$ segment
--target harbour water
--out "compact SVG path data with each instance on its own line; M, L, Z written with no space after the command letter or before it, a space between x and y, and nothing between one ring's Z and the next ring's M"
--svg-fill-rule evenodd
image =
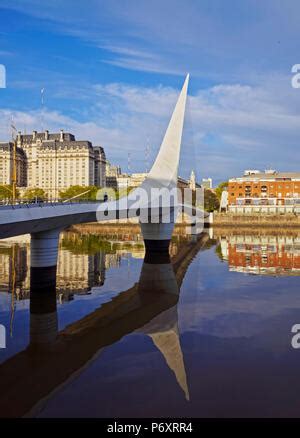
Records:
M136 233L98 235L89 233L65 233L61 238L57 274L56 291L44 295L30 290L29 245L25 242L0 242L0 323L6 328L6 348L0 348L0 416L61 417L233 417L240 416L277 417L299 416L299 383L300 350L292 346L292 327L300 322L300 233L292 230L273 233L263 230L251 230L237 233L229 228L202 235L197 241L184 233L175 234L171 246L171 263L144 260L143 242Z

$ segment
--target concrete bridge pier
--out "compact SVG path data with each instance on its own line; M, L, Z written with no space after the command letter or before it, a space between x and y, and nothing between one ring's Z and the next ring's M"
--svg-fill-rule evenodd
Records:
M146 247L146 252L143 265L141 271L138 286L139 297L143 305L152 307L153 306L159 307L162 311L176 305L179 298L179 289L173 266L171 262L168 249L170 240L168 238L160 242L157 238L155 242L149 239L145 241Z
M163 295L167 294L174 295L178 298L179 294L179 288L174 271L173 266L170 262L160 263L156 262L156 258L150 256L147 261L145 258L142 268L139 281L139 285L138 289L140 294L149 293L153 294L154 293L158 295ZM175 298L175 302L177 302Z
M57 265L58 248L59 240L59 236L62 229L52 229L54 230L42 231L44 232L31 233L31 268L47 268L52 267Z
M30 279L30 347L47 349L51 343L55 341L58 331L58 327L56 303L56 277L59 237L60 229L53 230L31 234L31 256Z
M151 263L155 260L156 263L170 263L169 248L170 242L172 235L174 227L174 223L173 222L169 223L142 223L140 224L145 246L146 253L145 254L145 263Z

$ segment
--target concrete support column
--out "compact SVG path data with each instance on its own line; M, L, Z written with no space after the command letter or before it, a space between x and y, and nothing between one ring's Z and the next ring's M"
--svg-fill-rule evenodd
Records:
M141 223L141 229L145 244L146 251L139 282L139 292L142 300L148 300L147 296L155 297L161 301L162 307L175 303L179 295L179 291L173 267L171 263L169 252L169 246L174 227L174 220L167 223Z
M144 261L141 272L139 282L139 293L169 294L179 297L179 290L173 267L171 263L155 263L155 259L148 258L148 262Z
M154 260L158 263L170 263L169 250L169 246L173 231L174 227L174 223L141 223L141 229L145 245L146 252L145 257L145 261L147 264L150 260Z
M46 232L32 233L31 236L31 267L36 267L40 268L45 267L56 266L57 264L58 248L60 229L53 229L55 230L44 231Z
M30 292L30 347L41 348L47 349L56 339L58 331L58 326L56 302L56 266L47 268L42 268L42 273L39 268L31 267Z
M56 276L59 236L60 230L53 230L45 232L31 234L31 257L30 280L30 347L46 349L55 341L58 331L58 327L56 301Z

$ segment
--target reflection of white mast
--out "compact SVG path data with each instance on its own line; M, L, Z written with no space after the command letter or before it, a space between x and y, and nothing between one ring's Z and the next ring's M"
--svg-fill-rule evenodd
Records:
M186 372L185 368L183 355L181 347L179 334L178 329L178 323L176 322L173 327L167 330L159 332L149 334L154 344L162 354L168 366L174 373L177 381L179 385L182 389L185 395L186 400L190 400L189 394L189 390L187 382ZM166 315L169 311L164 312Z
M178 326L177 302L167 310L161 313L140 329L136 331L148 335L152 340L154 344L163 356L168 366L174 373L177 381L184 393L186 400L189 400L189 392L183 355L181 347ZM142 269L139 282L139 292L143 294L163 299L173 296L178 296L179 292L178 286L172 265L168 263L157 264L153 263L144 263Z

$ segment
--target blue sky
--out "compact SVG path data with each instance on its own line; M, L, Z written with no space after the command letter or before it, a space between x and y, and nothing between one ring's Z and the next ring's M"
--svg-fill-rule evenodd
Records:
M7 89L0 89L0 141L8 140L10 133L11 115L19 130L41 129L42 124L52 130L64 129L75 133L78 139L89 139L105 148L109 160L127 169L127 156L130 151L132 171L143 171L147 165L145 157L146 144L151 145L150 161L154 158L186 73L190 72L191 77L180 173L187 177L192 167L196 170L198 178L212 176L216 182L240 174L246 168L273 169L299 171L300 89L291 88L291 66L300 62L299 16L300 4L295 0L242 0L150 0L92 0L88 2L80 0L14 0L0 0L0 63L7 67ZM45 88L44 124L41 117L40 88Z

